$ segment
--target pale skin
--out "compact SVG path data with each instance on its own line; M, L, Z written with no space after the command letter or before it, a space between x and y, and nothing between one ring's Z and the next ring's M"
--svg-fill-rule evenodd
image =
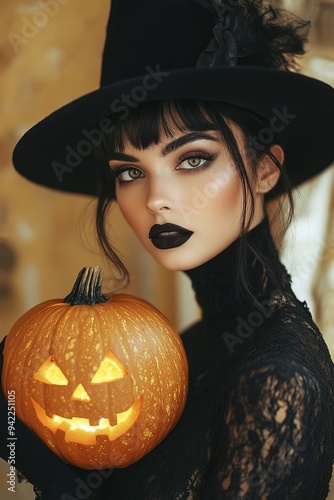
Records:
M202 132L185 132L175 131L173 138L162 136L161 142L144 150L136 149L130 143L125 142L123 151L110 160L110 169L117 171L116 188L116 199L122 214L144 247L160 265L170 270L185 270L194 268L206 262L220 253L239 237L243 193L240 179L227 148L218 132L213 130ZM255 205L255 211L251 222L250 229L260 223L264 216L264 195L277 183L280 174L276 164L265 154L259 163L257 178L252 180ZM189 240L179 247L166 249L157 249L147 235L154 224L176 224L194 232ZM235 125L231 124L247 169L249 169L246 156L242 132ZM274 145L270 150L280 163L283 163L284 153L280 146Z

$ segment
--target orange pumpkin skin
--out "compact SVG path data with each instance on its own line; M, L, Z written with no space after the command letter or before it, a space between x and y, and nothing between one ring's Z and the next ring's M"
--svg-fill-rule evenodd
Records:
M9 333L5 343L2 382L4 392L16 390L16 415L29 427L58 455L64 460L82 468L91 469L128 466L152 450L173 428L182 414L186 400L188 385L188 368L186 356L179 336L167 319L148 302L126 294L108 294L106 302L93 305L71 305L60 300L50 300L37 305L22 316L14 325ZM81 418L87 430L81 430Z

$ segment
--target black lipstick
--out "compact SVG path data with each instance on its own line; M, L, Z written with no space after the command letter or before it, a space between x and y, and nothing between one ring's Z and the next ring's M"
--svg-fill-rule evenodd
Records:
M187 229L177 225L169 223L160 225L156 224L152 226L149 233L149 237L156 248L161 249L168 249L178 247L184 244L192 236L193 232Z

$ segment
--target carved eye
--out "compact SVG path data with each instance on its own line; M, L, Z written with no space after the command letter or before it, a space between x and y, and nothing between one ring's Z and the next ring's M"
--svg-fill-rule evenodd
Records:
M94 375L91 381L92 384L97 384L104 383L117 380L122 378L126 376L127 372L122 364L114 354L110 351L108 351L101 363L98 369Z
M52 356L50 356L37 371L34 375L33 378L44 383L52 385L68 385L68 381L67 379L57 364Z

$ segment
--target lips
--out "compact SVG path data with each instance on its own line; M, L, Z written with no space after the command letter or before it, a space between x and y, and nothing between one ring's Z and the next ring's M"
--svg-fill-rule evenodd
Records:
M187 229L177 225L169 223L160 225L156 224L152 226L149 233L149 237L156 248L161 249L168 249L178 247L184 244L192 236L193 232Z

